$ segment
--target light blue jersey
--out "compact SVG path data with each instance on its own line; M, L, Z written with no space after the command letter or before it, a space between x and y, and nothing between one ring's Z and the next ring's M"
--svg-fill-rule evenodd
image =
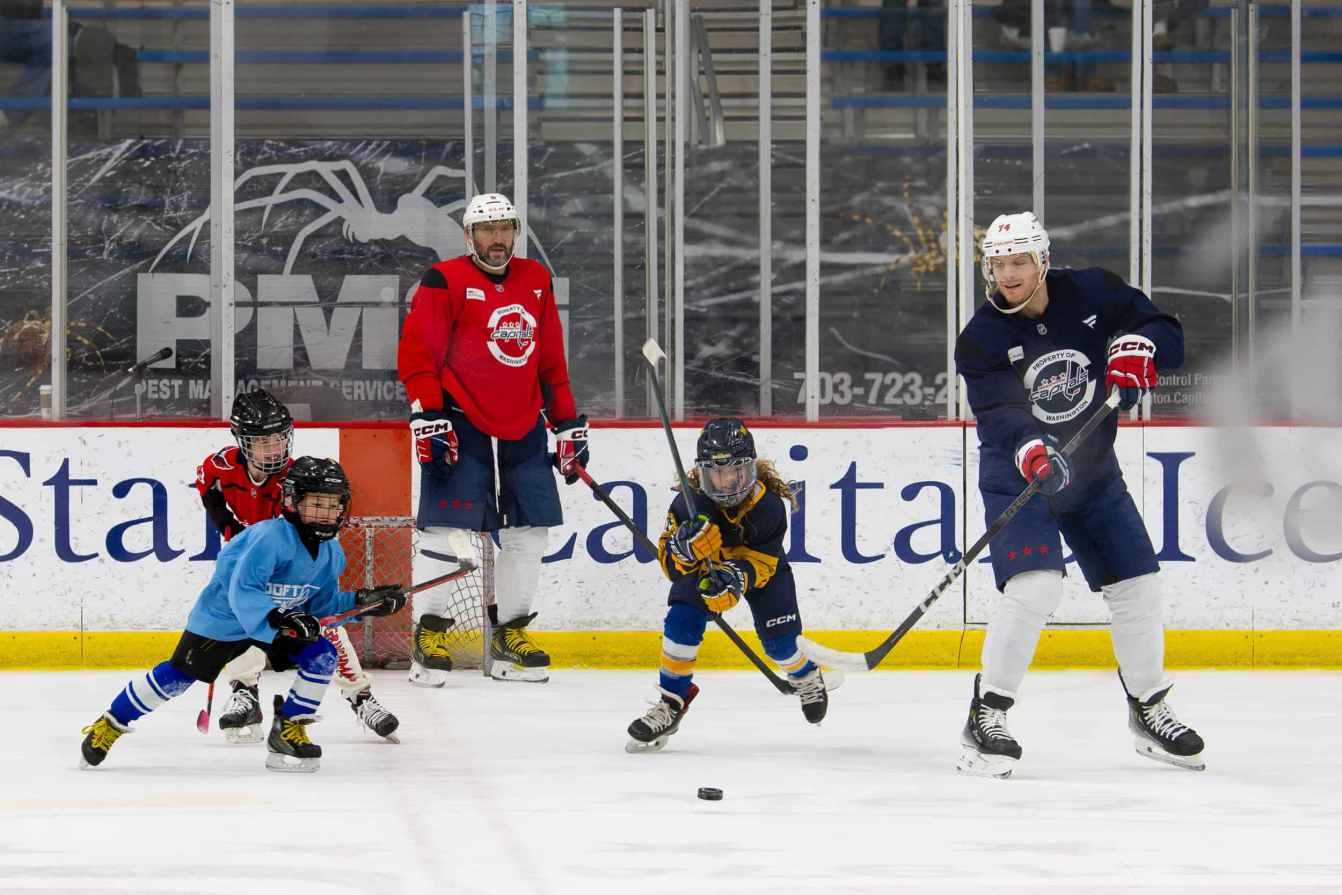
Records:
M272 609L299 608L319 618L347 611L355 605L354 593L340 591L337 584L346 564L343 550L336 539L321 542L315 561L300 539L296 528L282 516L251 525L227 543L219 554L213 576L199 596L189 616L185 629L200 636L220 641L254 640L271 643L277 632L265 618Z

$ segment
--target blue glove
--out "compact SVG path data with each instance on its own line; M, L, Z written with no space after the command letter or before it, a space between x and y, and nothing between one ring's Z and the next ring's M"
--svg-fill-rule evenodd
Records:
M733 561L716 566L700 580L698 587L705 604L709 611L720 614L733 608L745 593L747 583L745 573Z
M590 458L587 417L580 414L577 418L557 423L554 427L556 441L555 464L567 484L574 484L579 478L573 466L581 466L585 469L589 464Z
M440 478L448 477L459 456L458 439L448 415L440 411L412 412L409 423L418 461L423 471Z

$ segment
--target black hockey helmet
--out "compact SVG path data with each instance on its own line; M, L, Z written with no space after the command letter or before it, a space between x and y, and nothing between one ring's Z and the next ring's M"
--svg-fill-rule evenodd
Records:
M265 390L257 389L236 396L230 416L230 427L245 461L269 475L283 470L292 453L293 429L292 416L286 407ZM283 452L276 451L273 442L278 436L283 438Z
M714 418L704 426L697 443L696 462L699 472L701 490L715 502L728 507L738 505L750 492L756 482L756 462L757 456L753 435L739 418Z
M351 498L351 490L348 478L340 464L332 459L304 456L296 459L281 483L283 499L283 510L285 517L303 533L317 540L328 540L336 535L347 519ZM338 517L332 523L311 523L303 521L298 510L298 505L305 495L314 494L331 494L339 496L341 509Z

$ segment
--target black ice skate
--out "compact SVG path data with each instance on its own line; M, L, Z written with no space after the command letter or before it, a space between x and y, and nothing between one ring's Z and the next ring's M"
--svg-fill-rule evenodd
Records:
M807 721L813 724L818 724L826 717L828 702L828 692L825 679L819 668L814 668L810 673L798 679L793 679L791 682L800 700L801 709Z
M231 699L218 719L218 725L227 742L239 744L252 744L261 742L263 735L263 717L259 703L259 688L254 685L246 685L238 681L233 681Z
M531 682L547 682L549 677L550 656L529 638L526 628L537 614L532 613L494 627L491 637L490 650L490 676L498 680L511 680Z
M1010 776L1023 751L1007 730L1006 713L1014 704L1014 699L991 692L980 695L981 675L975 675L974 692L967 721L962 733L962 753L956 769L961 773L977 776L988 776L1004 779Z
M630 724L627 731L631 738L625 747L627 752L636 753L661 751L670 736L677 732L680 723L699 690L696 684L691 684L685 700L674 694L661 690L662 696L643 716Z
M266 767L271 770L286 772L314 772L318 770L322 751L320 746L311 742L306 727L315 721L315 716L305 716L294 719L285 716L282 709L284 697L277 694L274 698L274 718L267 742L268 750Z
M394 743L400 742L395 733L400 724L398 718L379 703L372 694L370 689L366 688L358 692L349 700L351 708L362 724L378 735Z
M80 731L86 735L81 745L82 758L80 766L86 769L100 765L112 747L122 734L132 732L131 727L121 725L108 713L104 713L94 722Z
M455 623L455 619L425 613L415 625L412 638L411 664L408 679L412 685L426 687L441 687L445 685L448 672L453 669L448 632Z
M1143 701L1128 694L1129 727L1135 737L1135 747L1138 754L1183 768L1200 771L1205 769L1205 762L1202 756L1204 741L1195 731L1180 722L1164 699L1171 687L1166 686Z

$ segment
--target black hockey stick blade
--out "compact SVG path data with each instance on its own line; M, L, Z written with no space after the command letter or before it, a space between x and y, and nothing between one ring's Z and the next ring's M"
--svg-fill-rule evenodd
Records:
M875 669L948 588L961 576L967 567L1008 524L1039 490L1038 481L1029 484L993 522L984 533L951 568L925 598L912 611L896 629L874 648L863 653L843 651L823 646L803 636L798 638L798 646L806 656L819 664L855 671L866 671ZM1116 388L1058 453L1067 458L1112 412L1119 403L1119 393Z

